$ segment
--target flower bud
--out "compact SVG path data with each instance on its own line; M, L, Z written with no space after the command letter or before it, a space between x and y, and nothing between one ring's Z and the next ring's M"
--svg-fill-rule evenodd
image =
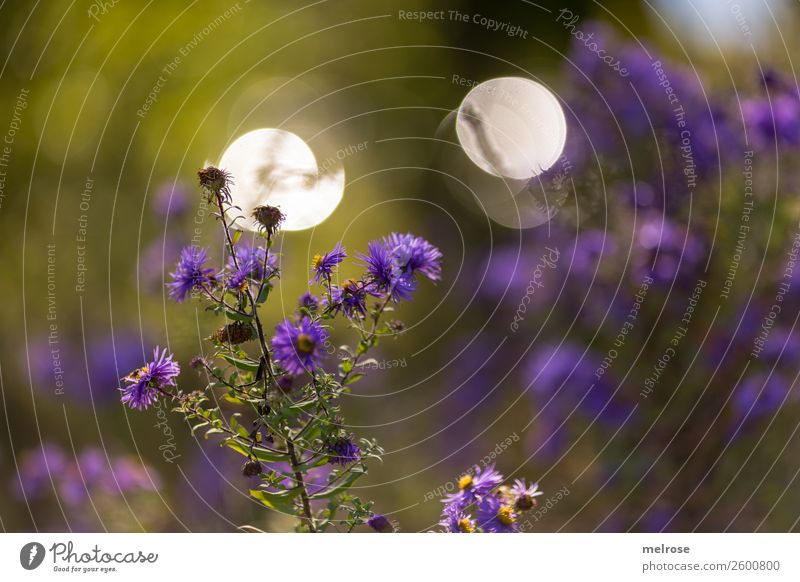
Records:
M246 322L236 321L219 328L211 337L219 343L238 345L254 339L254 332L252 326Z
M269 236L273 235L278 230L285 219L285 215L276 207L263 205L255 207L252 215L263 231Z
M260 475L262 471L262 465L257 459L251 458L244 464L242 468L242 472L243 476L248 477L254 477Z
M373 514L367 521L368 526L377 532L382 533L394 533L397 529L395 524L390 519L383 515L379 514Z
M227 172L213 166L209 166L198 171L198 176L200 185L208 194L222 194L225 199L229 198L230 192L229 188L232 182L231 175Z

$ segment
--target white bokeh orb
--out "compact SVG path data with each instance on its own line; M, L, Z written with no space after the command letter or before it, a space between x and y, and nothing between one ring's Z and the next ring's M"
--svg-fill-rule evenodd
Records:
M235 140L223 154L219 166L234 176L231 191L232 205L242 210L231 208L227 213L232 219L241 215L234 223L235 228L256 231L258 226L252 218L253 209L261 204L279 207L286 217L282 229L292 231L308 229L320 224L331 215L341 201L344 191L344 172L341 166L320 173L315 156L307 144L298 136L288 131L271 128L263 128L248 132Z
M459 142L469 158L484 171L495 176L519 180L529 179L550 168L560 157L566 141L566 121L562 107L553 93L542 85L529 79L514 77L505 77L488 80L475 86L463 100L458 110L456 129Z

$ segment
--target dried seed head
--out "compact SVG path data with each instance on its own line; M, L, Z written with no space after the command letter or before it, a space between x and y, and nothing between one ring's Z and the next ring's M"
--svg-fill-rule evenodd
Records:
M285 215L276 207L264 205L255 207L252 215L262 230L269 236L271 236L278 230L285 219Z
M252 340L255 336L252 326L248 323L240 321L236 321L226 325L214 332L212 339L220 343L237 345Z
M257 459L251 458L244 464L242 468L242 472L243 476L248 477L254 477L260 475L262 471L262 465Z
M232 183L232 176L227 172L213 166L209 166L198 171L199 182L201 187L210 195L221 195L226 202L230 197L230 186Z
M406 326L402 321L396 320L390 320L387 325L390 332L395 335L398 335L402 333L406 330Z

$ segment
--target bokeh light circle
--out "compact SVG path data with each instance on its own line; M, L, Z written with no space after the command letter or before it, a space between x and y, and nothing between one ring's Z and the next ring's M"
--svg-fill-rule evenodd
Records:
M557 161L563 150L566 140L566 120L562 107L554 94L541 84L531 80L518 77L503 77L486 81L475 86L466 96L459 107L456 126L459 142L470 159L484 171L495 176L521 180L532 178L546 170Z

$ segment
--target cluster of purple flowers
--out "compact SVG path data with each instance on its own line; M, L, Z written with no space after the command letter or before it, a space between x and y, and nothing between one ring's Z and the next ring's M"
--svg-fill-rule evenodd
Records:
M101 449L94 447L83 449L74 457L68 455L63 448L53 442L44 442L41 447L26 450L20 456L19 472L14 485L19 496L31 501L46 498L53 491L61 502L69 506L78 506L97 495L115 496L142 491L153 491L161 485L159 475L153 468L146 466L129 456L109 455Z
M372 502L363 502L346 491L366 471L366 458L379 458L383 451L374 440L356 438L345 430L337 398L365 374L355 371L368 351L378 343L378 333L398 333L398 322L380 322L389 302L410 301L420 275L434 281L441 279L441 251L419 236L395 233L369 244L367 253L358 255L365 271L359 279L334 280L338 267L348 255L342 243L337 243L330 252L314 256L311 266L311 283L321 285L323 300L308 291L299 298L295 315L280 322L271 338L266 337L259 309L268 299L279 272L276 255L272 254L273 238L286 218L278 207L258 206L251 215L261 227L252 244L240 242L241 233L234 233L225 212L232 209L230 195L231 176L220 168L208 167L197 173L208 202L215 204L229 255L220 272L207 265L208 250L192 245L183 249L167 286L171 297L179 303L197 294L209 303L208 309L228 320L209 337L215 348L213 355L192 358L191 367L209 375L207 388L186 393L176 389L180 367L166 349L155 348L153 360L123 378L122 402L134 410L146 410L162 396L172 399L195 430L205 428L205 435L221 434L223 444L245 458L240 470L244 478L257 480L249 494L271 509L279 508L299 517L298 529L315 533L342 523L350 530L361 524L380 532L396 531L393 521L372 511ZM370 317L371 326L358 326L358 348L339 348L346 354L333 374L322 367L328 346L328 322L340 314L355 321ZM253 429L242 431L242 423L211 402L207 395L215 389L226 389L229 404L247 406ZM243 345L258 340L261 355L250 355ZM381 301L368 310L367 296L378 297ZM341 509L348 517L332 519ZM316 497L326 500L322 511Z
M524 480L517 479L512 487L501 486L505 478L491 465L484 468L476 466L473 472L463 475L458 482L459 491L444 498L444 507L440 524L447 533L514 533L519 531L519 518L521 513L529 510L537 505L536 497L542 495L537 484L527 485Z
M312 282L324 283L327 287L326 307L335 314L341 313L350 318L363 317L366 313L366 299L368 295L391 298L394 302L410 301L417 286L416 274L423 275L433 281L441 279L441 251L423 238L409 234L392 233L382 239L369 242L366 253L359 253L358 257L366 272L361 279L348 279L339 284L332 283L333 269L340 264L347 255L341 244L337 243L331 252L315 256L312 262Z
M368 295L399 301L412 299L412 293L416 288L416 275L421 274L434 281L441 278L441 251L424 239L413 235L393 233L387 237L368 243L368 253L359 255L366 272L361 279L347 279L340 284L332 282L333 270L348 257L342 243L337 243L331 251L313 258L311 268L313 281L325 286L326 294L321 303L331 315L342 314L349 318L364 317L367 311L366 301ZM317 318L304 315L295 319L286 319L278 325L271 343L276 361L288 374L297 375L307 372L312 373L321 367L325 353L326 331ZM315 313L320 307L320 301L307 291L298 301L299 306L309 313Z

